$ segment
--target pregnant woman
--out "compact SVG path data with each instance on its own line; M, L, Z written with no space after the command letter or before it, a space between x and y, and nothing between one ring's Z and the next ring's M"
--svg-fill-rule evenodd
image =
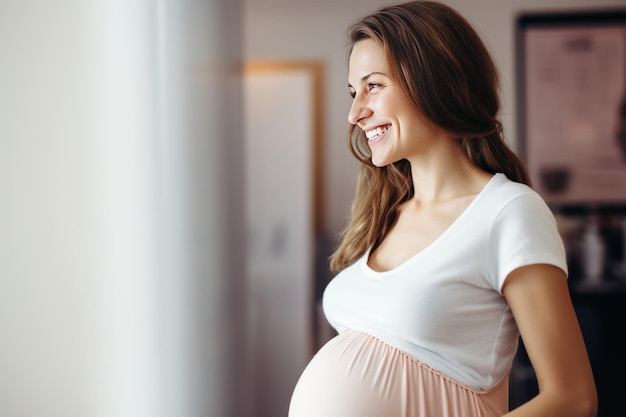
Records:
M327 320L339 333L316 354L301 376L293 393L288 417L558 417L595 417L598 402L591 368L568 290L564 248L551 211L538 194L531 189L525 167L504 142L499 118L498 73L486 47L465 19L449 7L437 2L416 1L382 8L351 26L348 84L353 101L349 114L351 151L362 164L350 221L330 264L337 274L325 290L323 305ZM508 378L520 334L537 376L540 394L515 410L508 411Z

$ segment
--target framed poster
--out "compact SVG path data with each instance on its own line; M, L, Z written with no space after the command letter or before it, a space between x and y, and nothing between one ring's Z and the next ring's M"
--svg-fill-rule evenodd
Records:
M602 10L561 13L521 14L516 21L519 113L518 123L520 152L528 168L535 189L553 206L591 204L620 204L626 202L626 8L618 10Z

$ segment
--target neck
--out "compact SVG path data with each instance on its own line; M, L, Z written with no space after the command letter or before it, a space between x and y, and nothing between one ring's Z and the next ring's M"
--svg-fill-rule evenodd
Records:
M491 178L491 174L484 171L472 163L462 151L454 140L450 139L445 145L433 150L427 155L410 160L414 190L414 196L412 200L416 203L423 205L444 201L463 196L477 194Z

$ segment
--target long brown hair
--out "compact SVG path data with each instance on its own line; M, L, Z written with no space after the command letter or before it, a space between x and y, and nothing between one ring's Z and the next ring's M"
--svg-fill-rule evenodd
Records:
M433 124L453 134L457 139L461 149L475 165L490 173L504 173L509 179L530 185L530 179L522 162L504 142L501 123L498 118L499 108L499 76L493 60L483 42L468 22L453 9L440 3L429 1L414 1L406 3L388 6L360 19L347 30L352 47L359 40L371 39L380 43L385 51L391 70L391 75L420 112ZM413 196L413 186L409 162L404 160L382 167L374 167L364 132L352 124L348 134L348 142L353 155L362 163L349 224L342 234L341 244L331 257L330 267L334 273L353 263L371 247L377 246L383 239L396 219L398 206Z

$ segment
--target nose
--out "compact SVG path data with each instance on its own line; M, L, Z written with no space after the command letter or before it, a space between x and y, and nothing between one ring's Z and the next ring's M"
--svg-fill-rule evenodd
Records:
M348 115L348 120L350 124L356 125L362 120L372 115L372 111L367 102L363 97L357 94L354 98Z

